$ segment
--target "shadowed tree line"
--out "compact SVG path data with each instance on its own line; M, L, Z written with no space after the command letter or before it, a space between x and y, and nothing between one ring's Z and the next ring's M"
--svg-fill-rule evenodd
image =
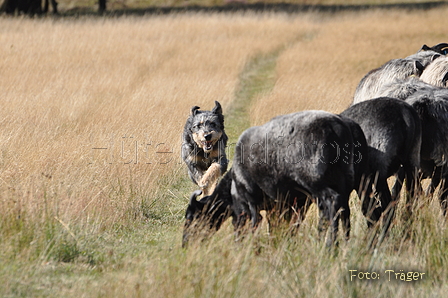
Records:
M395 9L418 10L425 10L448 5L448 1L411 2L375 4L321 4L288 3L282 2L268 3L269 0L265 2L248 3L231 1L224 5L203 6L195 4L184 6L152 6L145 8L135 8L115 9L109 13L114 16L121 15L133 15L166 14L184 12L188 11L193 12L234 12L238 11L267 12L284 12L288 13L307 12L320 12L335 13L343 11L360 11L372 9ZM58 14L57 4L56 0L3 0L3 4L0 7L0 13L5 12L12 15L16 14L27 14L31 15L48 13L50 4L51 4L54 14ZM98 0L98 12L101 14L106 12L106 0ZM86 13L85 11L80 13Z
M16 14L14 13L23 14L27 14L32 15L44 13L48 13L50 4L51 3L53 13L57 15L58 11L57 6L58 4L56 0L47 0L41 1L43 0L4 0L3 4L0 7L0 12L4 12L8 14ZM99 12L104 12L106 9L106 0L98 0L98 6Z

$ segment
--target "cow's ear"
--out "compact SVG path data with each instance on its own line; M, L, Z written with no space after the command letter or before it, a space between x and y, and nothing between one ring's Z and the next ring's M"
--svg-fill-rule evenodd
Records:
M429 48L426 44L424 44L419 51L426 51L431 50L430 46Z
M199 201L197 199L198 196L202 194L202 191L200 190L195 190L190 197L189 206L191 209L195 210L202 209L203 204Z
M442 56L441 54L435 54L431 57L431 61L433 61Z
M215 101L215 106L212 110L213 113L216 114L222 114L222 108L219 102L217 101Z
M447 87L448 75L448 71L444 76L442 80L443 86Z
M416 76L420 76L422 73L424 69L424 67L419 61L415 61L414 64L414 73Z
M440 43L432 47L432 51L433 50L444 55L446 55L448 52L448 44L446 43Z
M195 116L200 108L199 106L193 106L191 109L191 116Z

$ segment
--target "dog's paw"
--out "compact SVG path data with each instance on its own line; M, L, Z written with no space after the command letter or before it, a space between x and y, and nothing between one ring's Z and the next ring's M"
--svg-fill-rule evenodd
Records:
M204 179L200 179L202 180L198 183L198 185L201 189L202 190L206 189L207 188L209 183L208 181L204 181Z

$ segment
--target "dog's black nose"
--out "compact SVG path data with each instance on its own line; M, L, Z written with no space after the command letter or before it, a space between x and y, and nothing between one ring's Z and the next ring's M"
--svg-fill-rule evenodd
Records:
M205 134L204 137L206 141L210 141L212 137L212 134Z

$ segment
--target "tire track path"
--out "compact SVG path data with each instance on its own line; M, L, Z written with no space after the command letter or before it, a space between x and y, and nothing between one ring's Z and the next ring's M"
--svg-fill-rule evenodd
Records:
M276 79L275 68L276 70L277 59L285 48L284 46L271 52L259 54L249 60L239 75L239 81L233 100L225 113L225 126L226 132L229 138L228 146L233 146L237 143L238 138L243 131L251 126L249 114L252 102L257 98L272 91L275 85ZM227 157L231 159L232 155Z

